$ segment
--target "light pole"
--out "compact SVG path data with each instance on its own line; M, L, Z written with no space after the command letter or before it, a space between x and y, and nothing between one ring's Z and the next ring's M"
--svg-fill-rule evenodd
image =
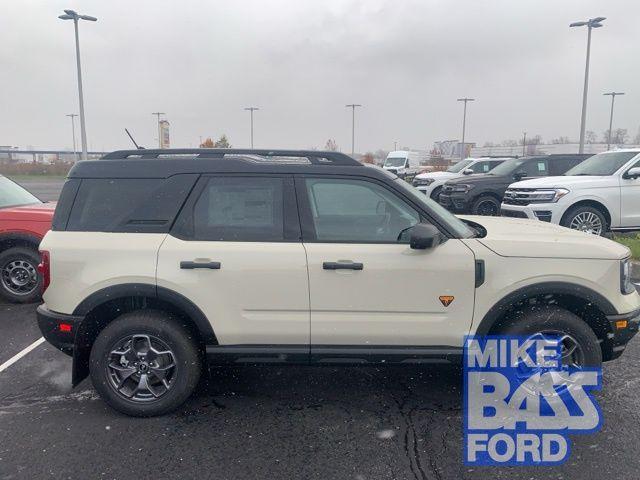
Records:
M460 156L460 160L464 160L465 150L465 138L466 122L466 118L467 102L471 102L476 100L472 98L464 98L458 98L457 101L460 102L464 102L463 120L462 135L462 142Z
M526 132L523 132L523 154L522 152L523 157L526 156Z
M253 150L254 146L254 117L253 112L259 110L259 108L257 107L247 107L243 109L250 112L250 137L251 147Z
M607 150L611 149L610 148L612 132L612 122L613 118L614 106L615 97L618 95L623 95L626 93L622 92L610 92L602 94L606 96L611 96L611 103L610 120L608 133L608 137Z
M394 151L397 151L397 141L394 141Z
M586 21L582 21L571 23L569 27L575 27L588 26L588 31L586 61L583 94L580 137L579 152L581 155L584 151L585 130L586 124L586 113L587 105L588 85L589 69L590 55L591 33L593 28L599 28L603 26L601 23L607 17L597 17Z
M77 66L77 74L79 98L79 106L82 150L82 159L87 161L87 144L85 118L84 111L83 94L81 68L79 40L78 26L78 22L80 19L94 22L98 19L87 15L81 15L72 10L64 10L65 14L59 16L58 18L65 20L73 20L75 33Z
M77 160L76 142L75 135L75 126L74 117L75 117L79 116L76 114L67 114L66 116L70 117L71 118L72 128L72 135L73 145L74 159Z
M162 135L160 121L160 116L166 114L163 112L153 112L152 115L155 115L157 118L158 138L158 146L161 150L162 146Z
M352 107L352 146L351 153L352 157L354 155L355 147L355 109L358 107L362 107L362 105L360 104L348 104L344 106L351 109Z

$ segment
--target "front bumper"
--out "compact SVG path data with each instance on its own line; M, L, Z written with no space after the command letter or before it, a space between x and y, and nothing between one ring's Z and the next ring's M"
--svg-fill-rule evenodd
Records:
M47 309L45 303L37 307L37 316L38 324L43 336L48 342L68 355L73 355L76 334L81 323L85 317L64 314L53 312Z
M535 219L552 223L559 224L561 219L561 212L559 212L557 203L533 203L525 206L521 205L515 205L502 203L501 208L501 216L517 218L522 218Z
M463 194L455 194L441 193L438 198L438 202L444 207L448 210L455 213L470 213L469 202L467 195Z
M607 316L607 320L610 322L611 327L603 346L603 352L606 360L611 360L619 357L624 351L628 343L637 333L639 329L640 319L640 308L626 314L612 315Z

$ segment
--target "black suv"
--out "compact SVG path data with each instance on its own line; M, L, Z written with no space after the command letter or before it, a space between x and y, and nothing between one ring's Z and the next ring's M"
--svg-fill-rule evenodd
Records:
M512 183L529 178L561 175L590 156L589 154L566 154L516 158L508 160L496 167L490 173L454 179L446 182L438 199L440 204L454 213L495 216L499 214L502 200L507 187Z

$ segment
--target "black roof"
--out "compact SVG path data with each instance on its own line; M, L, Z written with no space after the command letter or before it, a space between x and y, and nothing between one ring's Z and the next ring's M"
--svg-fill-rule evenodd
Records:
M165 178L176 174L193 173L300 173L304 172L353 174L366 175L372 171L377 173L368 176L376 177L383 173L374 168L363 168L362 164L349 156L339 152L299 150L229 149L210 149L198 148L198 149L124 150L111 152L98 160L79 161L69 172L68 178Z

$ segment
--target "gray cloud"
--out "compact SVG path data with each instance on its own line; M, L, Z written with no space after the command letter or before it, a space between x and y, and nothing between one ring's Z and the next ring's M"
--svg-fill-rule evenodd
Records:
M395 140L414 148L429 148L434 140L460 138L461 107L454 99L466 95L478 99L469 109L468 138L479 143L519 137L523 130L549 138L562 135L578 137L586 30L568 28L569 22L600 15L608 17L603 28L594 32L588 128L600 133L608 123L608 99L600 94L613 89L628 92L617 104L616 125L635 135L640 124L637 86L639 81L637 29L640 7L636 1L603 2L594 0L496 0L424 1L394 0L326 1L294 0L213 2L209 1L29 1L5 0L0 26L4 38L0 46L0 144L58 148L70 145L70 126L65 114L77 111L72 25L55 18L66 7L99 17L97 24L80 24L89 141L93 149L110 149L130 146L122 128L128 127L142 144L155 145L156 132L152 111L167 111L174 146L196 146L199 136L216 136L226 132L235 146L247 146L249 117L242 107L255 104L262 109L255 114L257 147L321 147L328 138L335 138L343 150L350 150L350 115L344 104L354 102L365 105L357 114L357 151L390 148Z

